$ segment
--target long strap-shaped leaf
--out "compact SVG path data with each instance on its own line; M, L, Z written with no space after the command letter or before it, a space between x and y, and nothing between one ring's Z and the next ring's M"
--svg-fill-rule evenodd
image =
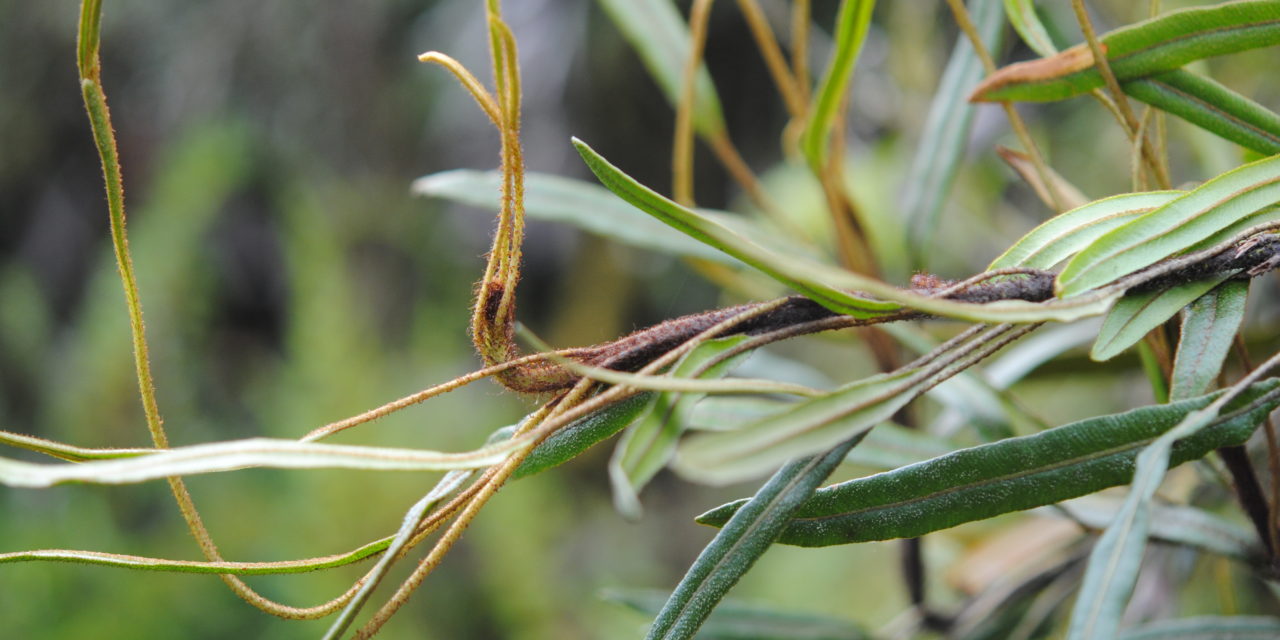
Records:
M1247 216L1280 202L1280 155L1247 164L1220 175L1167 204L1114 229L1100 237L1069 261L1057 278L1058 295L1066 298L1099 287L1177 253L1193 247Z
M768 548L787 524L794 509L811 496L815 488L825 480L863 436L864 432L820 455L799 459L785 465L731 518L697 558L659 613L646 638L650 640L683 640L693 637L702 623L728 591Z
M1106 361L1128 349L1157 327L1228 278L1230 274L1221 274L1212 278L1185 283L1166 289L1126 295L1112 307L1105 318L1090 354L1091 359L1100 362Z
M811 167L817 170L825 166L830 135L837 117L869 27L875 0L842 0L837 19L834 52L816 92L805 127L800 136L800 146Z
M1182 70L1176 70L1126 82L1122 86L1125 93L1162 110L1173 114L1219 136L1265 155L1280 154L1280 116L1258 103L1208 78Z
M1183 9L1112 31L1100 37L1112 71L1121 82L1177 69L1192 61L1280 43L1280 3L1275 0L1259 0L1247 2L1228 2L1213 6ZM1081 44L1050 57L1006 67L989 77L974 93L970 99L988 101L1054 101L1078 95L1102 86L1103 82L1088 48Z
M1280 361L1280 356L1275 356L1231 388L1227 389L1206 407L1189 412L1179 423L1146 446L1137 456L1132 485L1121 509L1093 548L1071 617L1067 640L1084 640L1113 637L1118 629L1120 618L1135 583L1147 540L1152 499L1168 468L1178 460L1175 443L1183 439L1194 439L1202 435L1235 396L1250 394L1256 386L1247 386ZM1277 393L1273 390L1264 396L1269 401ZM1255 424L1266 416L1262 414L1255 417Z
M1048 269L1086 247L1099 237L1137 217L1169 203L1185 192L1172 190L1123 194L1098 200L1057 215L1033 229L992 262L988 270L1016 267Z
M1011 322L1068 321L1103 313L1119 294L1113 293L1042 303L1007 300L983 304L959 302L925 296L849 271L792 256L782 256L766 249L723 226L652 191L621 171L580 140L574 139L573 143L586 163L604 186L626 201L682 232L719 249L756 268L834 311L861 318L883 315L907 307L929 313L980 322ZM855 291L877 296L880 301L850 292Z
M1092 418L1034 434L958 451L922 463L820 489L798 510L778 541L801 546L821 546L916 536L968 522L1074 498L1131 481L1138 452L1192 413L1204 408L1222 393L1171 404L1146 407L1119 414ZM1280 404L1280 398L1273 398L1241 415L1215 422L1211 427L1172 446L1170 462L1176 464L1201 457L1216 448L1245 441L1265 414ZM698 517L700 523L720 527L742 506L741 501L716 508ZM1271 380L1256 384L1229 407L1238 409L1280 387L1280 381Z
M1170 385L1170 399L1177 400L1191 397L1209 390L1216 380L1234 337L1243 320L1249 282L1236 280L1226 282L1194 302L1185 309Z

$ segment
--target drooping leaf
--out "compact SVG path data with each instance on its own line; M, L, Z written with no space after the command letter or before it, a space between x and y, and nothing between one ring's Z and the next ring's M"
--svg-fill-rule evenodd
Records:
M931 104L913 160L904 183L903 214L918 251L925 252L942 207L965 152L975 108L963 98L982 77L982 64L968 38L960 37L956 43ZM979 34L989 50L999 50L1004 23L1000 0L971 0L969 10Z
M1073 296L1103 285L1194 246L1242 218L1280 202L1280 155L1247 164L1214 178L1163 206L1136 218L1104 234L1070 260L1059 275L1057 280L1058 296Z
M972 521L1070 499L1128 482L1133 477L1137 453L1188 415L1208 406L1221 393L1175 403L1145 407L1118 414L1091 418L1031 435L965 449L919 464L823 488L797 510L778 542L802 546L821 546L916 536ZM1240 416L1229 416L1173 446L1171 460L1174 465L1200 457L1218 447L1245 441L1265 414L1280 404L1280 399L1274 398ZM1280 386L1280 381L1272 380L1257 383L1228 407L1234 411ZM700 523L720 527L741 505L741 500L714 509L698 517Z
M1107 314L1090 354L1094 361L1103 362L1121 353L1139 341L1150 331L1161 325L1191 303L1210 291L1229 276L1223 274L1213 278L1180 284L1166 289L1137 293L1127 294L1118 301Z
M639 492L665 465L674 452L676 443L684 430L690 410L706 394L690 393L661 393L649 404L645 413L620 439L609 465L609 475L613 492L615 508L622 514L635 518L640 516ZM679 378L691 377L714 378L724 375L736 363L736 359L728 359L712 364L717 357L750 337L741 335L704 342L674 365L671 376Z
M1216 380L1234 337L1243 320L1249 285L1246 280L1232 280L1223 283L1185 308L1171 380L1170 398L1176 400L1187 398L1208 391Z
M859 434L822 454L794 460L779 469L761 489L741 507L700 554L661 609L647 635L647 640L685 640L692 638L726 593L771 545L790 519L792 511L812 495L815 488L824 481L860 439Z
M1173 114L1221 137L1265 155L1280 154L1280 116L1258 103L1206 77L1182 70L1175 70L1125 82L1122 87L1125 93L1163 111Z
M606 187L628 202L680 231L730 254L835 311L857 317L871 317L893 312L901 308L897 303L919 310L945 316L983 322L1036 322L1044 320L1068 321L1103 313L1119 293L1040 303L1032 303L1019 300L1005 300L983 304L959 302L931 297L895 287L875 279L792 255L783 256L745 238L722 225L663 197L632 179L576 138L574 144L586 163ZM849 292L860 291L883 299L877 300Z
M1114 30L1099 37L1110 66L1117 79L1125 81L1179 68L1192 61L1280 43L1280 4L1272 0L1232 2L1211 6L1182 9ZM989 77L975 91L971 99L987 101L1054 101L1078 95L1103 86L1103 81L1087 45L1081 44L1049 57L1008 66Z
M726 598L710 615L699 630L696 639L701 640L861 640L870 638L865 631L851 621L815 614L787 611ZM608 589L603 595L604 599L621 604L648 616L656 615L668 597L667 593L653 590L631 589Z
M1149 212L1172 201L1185 192L1179 191L1158 191L1124 194L1101 199L1055 216L1033 229L991 263L989 270L1014 267L1047 269L1086 247L1099 237L1138 216Z
M673 107L679 103L682 92L683 75L691 50L688 27L672 0L597 0L634 49ZM712 137L723 135L725 127L721 106L709 73L704 65L700 66L695 77L693 118L694 128L701 136Z

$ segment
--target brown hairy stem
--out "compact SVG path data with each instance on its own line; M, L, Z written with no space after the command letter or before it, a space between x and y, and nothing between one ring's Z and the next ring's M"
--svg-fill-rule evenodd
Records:
M798 330L787 335L800 335L833 329L930 317L922 312L905 309L874 318L857 320L837 313L804 296L795 295L774 301L744 304L675 318L606 343L561 351L557 355L591 366L633 372L712 327L742 314L753 314L720 335L764 335L791 328ZM1238 272L1235 277L1250 278L1275 268L1280 262L1280 237L1260 234L1215 250L1168 259L1123 279L1119 286L1130 292L1151 291L1228 272ZM1054 297L1055 272L1030 269L1011 269L981 274L960 282L947 281L928 274L918 274L912 278L912 291L945 299L973 303L987 303L1005 300L1045 301ZM524 393L544 393L571 388L581 377L550 359L528 357L528 361L495 374L495 378L507 388ZM501 347L510 360L521 356L514 340L514 327L507 325L507 339ZM484 315L496 327L505 323L496 316L497 305L492 302ZM502 298L502 285L490 281L488 299L492 301Z

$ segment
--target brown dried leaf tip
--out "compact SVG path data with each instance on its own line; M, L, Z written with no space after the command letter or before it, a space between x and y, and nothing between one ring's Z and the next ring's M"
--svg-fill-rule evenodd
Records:
M1008 65L999 69L980 83L972 92L968 98L970 102L994 101L987 95L1009 86L1044 82L1094 67L1094 58L1089 48L1083 43L1067 49L1053 56ZM1107 45L1100 43L1103 53L1107 51Z

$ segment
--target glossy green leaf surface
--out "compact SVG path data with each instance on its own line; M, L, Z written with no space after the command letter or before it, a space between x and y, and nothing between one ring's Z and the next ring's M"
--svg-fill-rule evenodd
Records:
M740 578L771 545L788 523L795 508L812 496L815 488L823 482L862 437L856 436L819 455L794 460L777 471L764 486L735 513L700 554L662 608L646 636L647 640L685 640L693 637L714 608Z
M597 0L615 25L636 50L642 61L672 105L678 104L681 96L684 71L692 48L687 25L672 0ZM695 77L694 126L700 135L707 136L723 135L725 127L721 106L710 76L704 64L700 66Z
M1078 252L1106 233L1145 213L1169 203L1185 192L1179 191L1159 191L1123 194L1098 200L1055 216L1030 231L990 264L989 270L1014 267L1047 269Z
M1249 286L1247 281L1233 280L1225 282L1186 307L1182 322L1170 387L1170 398L1176 400L1192 397L1208 391L1216 381L1225 359L1231 348L1234 337L1243 321Z
M1196 245L1243 218L1280 201L1280 156L1273 156L1240 167L1216 177L1165 205L1130 221L1104 234L1070 260L1059 275L1057 280L1058 296L1070 297L1101 286Z
M1155 291L1127 294L1118 301L1107 314L1090 354L1091 359L1100 363L1120 354L1139 341L1150 331L1161 325L1191 303L1207 293L1229 276L1224 274L1211 279L1194 281Z
M1110 66L1117 79L1124 81L1177 69L1192 61L1280 43L1280 1L1261 0L1250 2L1229 2L1211 6L1186 8L1114 30L1099 36ZM992 77L975 100L1054 101L1078 95L1102 86L1103 81L1083 44L1052 57L1035 61L1036 67L1029 64L1007 67Z
M1218 394L1176 403L1146 407L1123 413L1087 419L1038 433L962 450L926 462L820 489L795 514L792 522L779 538L779 542L802 546L821 546L916 536L968 522L1066 500L1128 482L1134 476L1134 459L1140 450L1192 412L1207 406ZM1280 404L1280 399L1273 399L1245 414L1225 419L1174 446L1171 460L1176 464L1203 456L1217 447L1244 442L1267 411ZM741 505L741 501L724 505L699 516L698 522L720 527ZM1274 380L1256 384L1228 407L1239 408L1280 385Z
M747 239L723 225L681 206L640 184L607 161L584 143L575 139L574 144L588 166L606 188L633 205L680 231L732 255L834 311L857 317L871 317L893 312L904 306L944 316L984 322L1036 322L1046 320L1068 321L1103 313L1119 293L1041 303L1007 300L983 304L959 302L929 297L842 269L789 255L783 256ZM877 296L879 300L852 293L851 290Z
M1177 116L1223 138L1264 155L1280 154L1280 116L1258 103L1206 77L1182 70L1175 70L1123 83L1122 88L1125 93L1145 103Z

